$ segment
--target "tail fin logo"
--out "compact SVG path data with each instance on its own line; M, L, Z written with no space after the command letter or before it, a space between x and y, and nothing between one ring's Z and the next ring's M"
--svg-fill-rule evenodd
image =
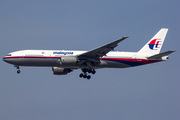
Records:
M155 48L160 48L157 46L162 45L158 43L163 42L160 40L162 39L154 39L148 44L150 49L153 50L158 50Z

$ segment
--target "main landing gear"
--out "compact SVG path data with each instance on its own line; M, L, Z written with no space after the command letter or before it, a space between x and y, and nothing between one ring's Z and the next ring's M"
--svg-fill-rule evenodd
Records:
M84 77L82 78L87 78L88 80L92 77L89 75L87 75L87 71L89 73L95 74L97 72L93 69L82 69L83 74L82 72L79 76L80 78Z
M20 70L19 66L15 65L14 67L16 67L18 69L17 72L19 75L21 71Z

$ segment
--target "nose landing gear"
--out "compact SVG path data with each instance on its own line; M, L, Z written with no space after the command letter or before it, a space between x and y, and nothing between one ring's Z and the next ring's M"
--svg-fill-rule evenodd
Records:
M14 67L16 67L18 69L17 72L19 75L21 71L20 70L19 66L15 65Z

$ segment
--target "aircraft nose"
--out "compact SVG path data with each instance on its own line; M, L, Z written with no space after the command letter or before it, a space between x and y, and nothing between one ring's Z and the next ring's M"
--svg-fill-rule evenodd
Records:
M9 58L10 57L7 56L3 57L3 61L7 62L8 63L13 64L14 62L14 60Z
M12 61L9 59L9 58L13 55L9 53L8 55L7 53L7 55L3 57L3 61L8 62Z
M7 62L7 61L6 57L3 57L3 61Z

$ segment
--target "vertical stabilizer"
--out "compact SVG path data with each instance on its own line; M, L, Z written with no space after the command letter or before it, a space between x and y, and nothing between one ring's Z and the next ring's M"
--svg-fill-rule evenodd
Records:
M139 50L139 53L146 53L155 54L159 54L165 39L168 29L167 28L163 28L151 39L149 39L151 40L147 42L142 49Z

